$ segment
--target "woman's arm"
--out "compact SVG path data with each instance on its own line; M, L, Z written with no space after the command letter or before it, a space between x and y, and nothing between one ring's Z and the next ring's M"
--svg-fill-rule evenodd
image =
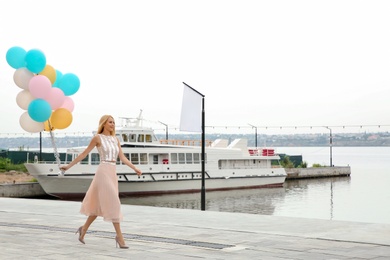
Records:
M100 141L100 139L96 134L91 140L87 148L71 162L67 165L65 165L60 167L61 170L65 171L69 169L76 164L85 158L91 151L94 147L99 145Z
M120 143L118 139L119 153L119 159L125 164L135 171L138 176L142 175L142 174L141 170L140 170L128 160L124 154L120 145Z

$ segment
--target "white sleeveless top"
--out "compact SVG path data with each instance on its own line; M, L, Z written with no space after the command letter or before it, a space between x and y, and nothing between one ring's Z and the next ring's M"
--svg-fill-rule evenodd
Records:
M115 162L117 158L119 153L118 140L115 136L107 136L102 134L98 134L100 138L101 142L101 146L97 148L100 156L100 161L103 162Z

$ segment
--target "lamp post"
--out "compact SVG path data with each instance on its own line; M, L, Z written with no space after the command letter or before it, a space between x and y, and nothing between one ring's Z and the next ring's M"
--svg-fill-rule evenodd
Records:
M332 129L329 127L324 127L327 128L330 132L329 140L330 154L330 167L333 167L332 158Z
M257 149L257 127L248 123L248 125L252 127L253 128L255 128L255 146Z
M165 125L166 139L167 141L168 139L168 125L160 121L157 121L160 123L164 125Z

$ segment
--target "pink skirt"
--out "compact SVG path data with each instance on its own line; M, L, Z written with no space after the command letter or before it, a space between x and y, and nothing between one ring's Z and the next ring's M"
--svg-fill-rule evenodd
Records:
M121 206L119 197L118 182L116 171L116 166L112 164L108 163L101 163L98 167L94 177L88 190L82 202L80 213L84 214L88 216L101 216L106 221L115 223L119 223L123 218L121 211Z

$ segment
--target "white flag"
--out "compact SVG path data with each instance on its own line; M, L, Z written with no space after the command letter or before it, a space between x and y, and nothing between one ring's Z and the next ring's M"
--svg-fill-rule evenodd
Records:
M201 113L202 115L202 100L203 96L190 87L185 84L184 86L182 106L181 114L180 127L180 131L198 132L202 132Z

